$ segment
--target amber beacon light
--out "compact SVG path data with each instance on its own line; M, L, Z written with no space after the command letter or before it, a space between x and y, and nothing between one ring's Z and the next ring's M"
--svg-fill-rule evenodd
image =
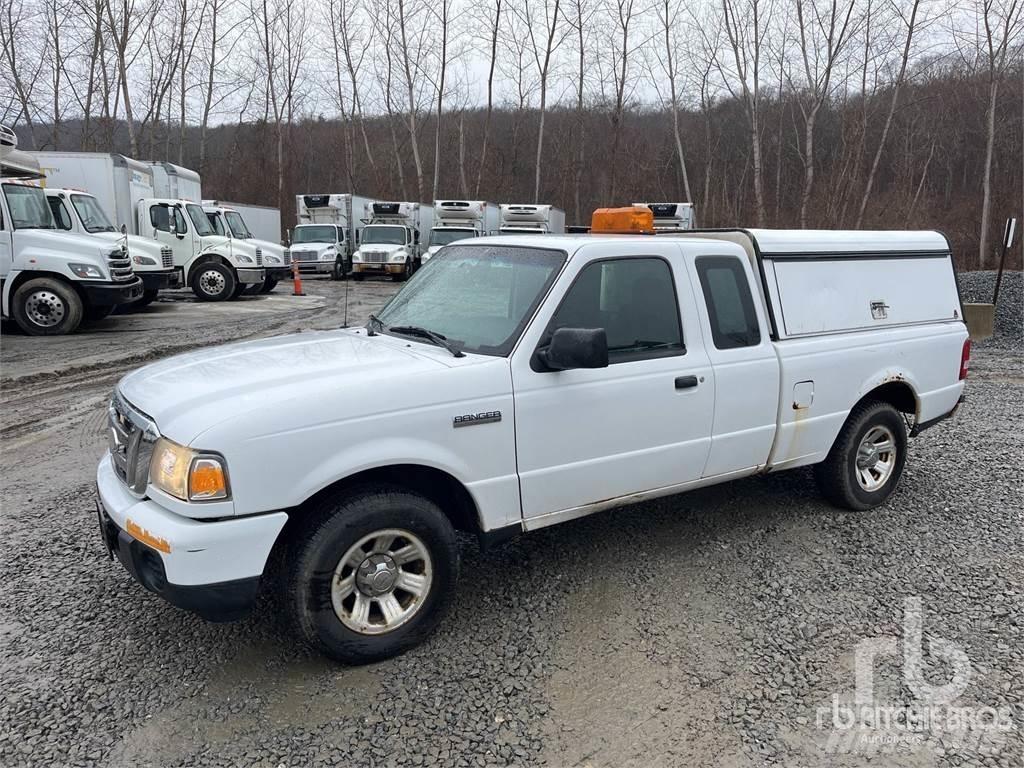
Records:
M650 209L645 207L633 206L634 207L611 208L604 208L596 209L592 216L591 233L617 234L654 234L653 213Z

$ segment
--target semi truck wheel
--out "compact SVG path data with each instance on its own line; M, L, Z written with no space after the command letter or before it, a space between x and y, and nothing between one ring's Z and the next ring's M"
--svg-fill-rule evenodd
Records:
M52 278L35 278L27 281L16 290L12 302L12 314L19 327L28 335L38 336L70 334L79 326L83 318L84 310L83 302L73 287L62 281Z
M104 319L110 315L115 309L115 305L91 305L85 308L83 318L83 323L93 323Z
M150 305L158 296L158 290L154 289L144 290L142 297L136 301L132 303L131 307L140 308Z
M311 646L330 657L349 664L363 664L396 656L425 640L439 624L452 600L458 575L459 557L454 530L441 509L429 499L396 486L369 486L340 497L328 497L314 508L291 540L285 584L285 599L297 631Z
M900 413L890 404L878 401L867 401L857 405L847 419L825 461L813 467L815 478L822 495L834 505L858 511L878 507L890 497L898 484L906 460L907 438L905 423Z
M407 280L410 276L412 272L412 262L407 259L403 272L396 274L392 274L392 280L396 282L402 282Z
M246 292L247 288L247 284L237 283L232 291L231 298L235 299L242 295ZM262 286L262 283L258 284Z
M265 280L260 289L259 293L264 294L268 294L274 290L278 283L278 278L267 277Z
M232 297L238 284L232 269L219 262L206 262L197 267L192 277L191 286L194 293L200 301L222 301Z

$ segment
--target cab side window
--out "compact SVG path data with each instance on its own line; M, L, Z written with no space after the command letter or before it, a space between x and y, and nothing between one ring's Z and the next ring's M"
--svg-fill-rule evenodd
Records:
M759 345L761 338L757 318L747 276L739 259L731 256L708 256L696 258L696 266L709 316L715 348L730 349Z
M567 293L549 325L541 344L546 344L557 328L604 328L608 339L610 364L685 354L678 304L671 267L664 259L652 257L604 260L592 263L582 270Z
M175 225L175 230L179 235L188 231L188 227L185 216L181 208L175 207L173 209L173 213Z
M168 232L170 232L169 211L167 206L159 205L155 205L150 207L150 220L153 227L158 230Z
M47 201L51 209L55 223L58 229L67 230L72 230L72 220L62 200L54 197L47 197Z

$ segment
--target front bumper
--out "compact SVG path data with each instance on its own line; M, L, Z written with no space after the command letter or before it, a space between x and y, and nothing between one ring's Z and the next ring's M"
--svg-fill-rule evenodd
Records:
M322 273L329 273L333 271L335 265L335 261L298 261L299 272Z
M358 262L352 264L352 271L357 273L370 274L403 274L406 270L406 262L386 263L372 263Z
M81 281L76 283L83 291L91 305L108 306L129 303L141 298L144 289L142 280L136 276L134 280L122 283Z
M291 267L285 266L277 266L273 267L266 267L265 270L267 277L279 281L288 279L292 277L292 271Z
M261 267L257 269L246 267L235 267L235 271L238 275L238 282L248 285L255 283L262 283L267 274L266 270Z
M142 281L143 285L145 291L180 288L183 284L180 270L174 269L169 270L137 271L136 274Z
M284 512L208 522L182 517L147 499L141 500L131 495L115 473L108 453L97 468L97 506L102 539L109 552L115 555L132 577L148 590L157 594L173 605L193 612L210 621L233 621L251 611L268 556L288 516Z

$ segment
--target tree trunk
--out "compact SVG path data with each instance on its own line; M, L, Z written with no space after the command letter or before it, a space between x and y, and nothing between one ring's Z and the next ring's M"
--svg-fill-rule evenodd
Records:
M989 87L989 101L986 119L987 132L985 160L983 172L983 194L979 243L979 269L985 269L988 262L989 234L991 211L991 175L995 136L995 118L999 80L991 73Z

